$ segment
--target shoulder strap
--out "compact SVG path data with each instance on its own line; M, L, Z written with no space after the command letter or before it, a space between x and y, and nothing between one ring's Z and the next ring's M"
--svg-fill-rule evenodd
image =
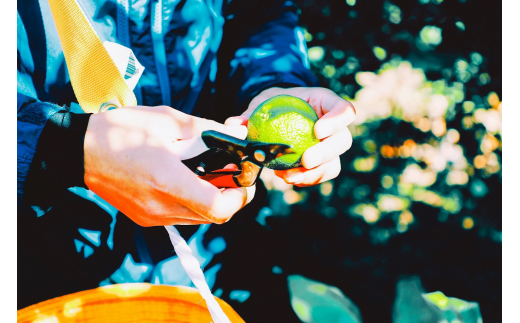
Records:
M98 113L101 105L109 101L119 102L123 106L136 106L137 102L133 91L129 88L120 72L83 12L75 0L48 0L61 42L73 89L80 105L85 112L92 113Z

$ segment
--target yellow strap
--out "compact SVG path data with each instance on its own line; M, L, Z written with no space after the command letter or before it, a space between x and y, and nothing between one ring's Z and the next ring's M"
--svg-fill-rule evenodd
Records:
M112 59L75 0L48 0L60 39L67 65L73 89L80 105L85 112L97 113L102 105L110 101L118 101L123 107L137 105L135 95L127 85ZM200 307L206 308L222 322L229 322L227 315L231 315L234 322L244 322L226 303L222 303L228 312L223 312L220 306L214 298L206 284L205 286L210 295L199 293L208 303L198 300ZM206 311L199 313L190 308L189 314L193 313L197 316L190 316L190 322L208 322L209 318ZM151 306L145 313L145 318L149 318L154 311ZM102 317L96 318L95 322L101 321ZM182 320L187 316L183 313ZM201 315L206 315L200 321ZM187 289L181 286L180 290ZM183 299L183 304L187 302ZM102 310L106 312L106 307ZM215 318L210 318L215 322Z
M106 49L75 0L48 0L60 39L69 72L72 86L79 103L83 110L88 113L97 113L102 104L111 100L117 101L123 106L134 106L138 104L133 92L127 85L115 64Z

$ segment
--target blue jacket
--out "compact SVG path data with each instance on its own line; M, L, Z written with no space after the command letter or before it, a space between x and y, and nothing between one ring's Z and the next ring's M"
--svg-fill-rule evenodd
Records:
M112 41L131 48L145 70L134 91L139 105L167 105L187 113L222 122L229 116L241 114L253 98L264 89L271 87L316 86L318 81L310 71L304 34L298 24L297 7L290 1L266 0L262 1L184 0L77 0L102 41ZM42 131L48 120L60 111L83 113L78 104L71 86L63 53L47 0L18 0L17 25L17 56L18 127L17 148L18 178L17 189L19 220L41 219L57 204L46 197L47 188L26 182ZM88 190L76 187L68 189L66 202L55 207L57 214L75 213L59 224L66 222L72 217L81 222L73 235L62 234L67 240L65 249L78 254L78 265L84 259L97 259L93 251L102 249L116 253L114 238L117 210ZM96 268L109 267L100 275L110 276L108 283L144 280L143 275L128 273L137 268L130 252L123 251L120 255L100 260ZM107 227L107 233L92 224L92 219L80 215L84 210L72 210L72 204L78 205L77 198L88 200L90 204L81 208L88 209L93 205L110 215L101 226ZM127 274L114 272L114 268L107 265L112 258L128 266ZM26 192L32 189L40 198L29 203L25 200ZM167 282L156 265L158 274L147 280ZM43 224L37 224L31 231L34 237L39 235ZM82 280L88 274L83 272L69 280L75 282ZM142 263L146 263L146 256L141 251L139 258ZM49 247L65 244L63 239ZM211 258L207 251L201 262ZM69 271L82 270L82 264ZM202 234L208 228L203 226L198 234ZM23 222L22 226L26 229L30 222ZM60 266L65 267L70 265L65 261ZM55 296L69 291L61 290ZM54 228L57 224L49 224L49 228ZM198 253L204 254L202 246ZM40 298L50 297L42 294Z
M116 42L131 48L145 69L135 92L139 104L151 106L158 105L167 105L189 114L193 114L223 122L227 117L242 113L251 99L263 89L273 86L307 86L316 85L316 80L310 72L304 35L298 24L297 8L289 1L233 1L225 3L221 0L156 1L144 0L78 0L102 41ZM63 54L48 2L44 0L19 0L17 17L18 93L18 198L23 198L25 179L37 145L39 135L48 118L61 109L71 108L73 112L82 113L72 90ZM30 103L36 100L49 103Z

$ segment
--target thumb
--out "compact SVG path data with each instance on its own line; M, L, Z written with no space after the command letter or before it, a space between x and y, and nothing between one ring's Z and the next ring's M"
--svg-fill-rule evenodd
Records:
M247 136L247 128L242 125L225 125L211 120L200 118L194 118L194 135L192 138L185 140L181 140L174 142L172 148L176 155L182 160L188 159L199 155L209 149L202 140L201 135L203 131L213 130L241 139L245 139Z
M228 123L227 121L234 118L233 117L226 120L226 124L222 124L212 120L205 119L199 118L198 123L200 133L207 130L214 130L240 139L245 139L247 136L247 127L241 123L235 122Z
M234 125L240 125L247 126L248 118L249 117L243 116L235 116L227 119L224 124L227 125L231 126Z

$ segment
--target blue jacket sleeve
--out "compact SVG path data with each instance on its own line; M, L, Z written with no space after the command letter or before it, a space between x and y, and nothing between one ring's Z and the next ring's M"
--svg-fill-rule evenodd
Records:
M65 109L55 104L42 102L17 92L17 198L19 207L24 197L24 192L25 184L29 170L35 154L38 141L46 123L54 114Z
M218 57L219 64L216 83L224 97L221 102L233 102L234 97L237 109L236 114L240 114L245 110L252 99L263 90L272 87L318 86L318 80L309 69L306 43L302 29L298 25L299 21L297 12L299 9L290 1L231 1L225 11L225 20L223 38Z
M54 202L65 189L76 186L87 188L84 182L84 154L83 147L85 134L91 114L77 114L70 112L68 108L64 108L52 103L39 102L22 94L18 94L18 188L17 186L19 207L30 206L40 216L52 206Z

